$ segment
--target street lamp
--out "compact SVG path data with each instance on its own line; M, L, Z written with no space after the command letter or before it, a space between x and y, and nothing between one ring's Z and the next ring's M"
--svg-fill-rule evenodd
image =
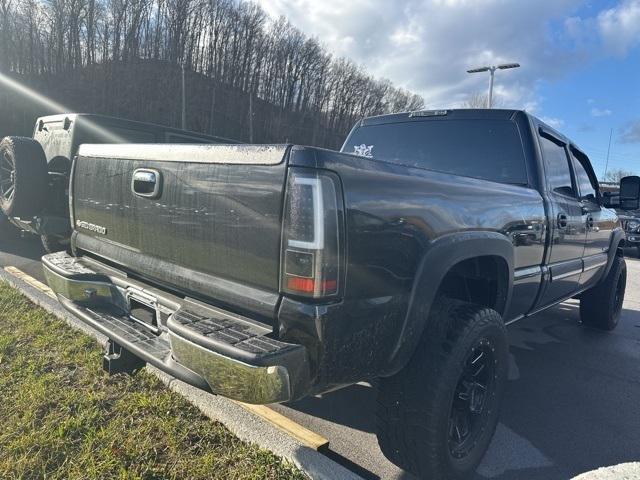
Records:
M468 70L467 69L467 73L471 73L490 72L490 83L488 97L488 108L492 108L493 87L494 83L494 75L496 70L499 69L503 70L508 69L516 68L520 67L520 63L509 63L495 66L486 66Z
M185 71L185 67L183 63L181 66L181 74L182 72L181 79L182 100L181 117L181 127L184 131L187 129L186 118L186 92Z

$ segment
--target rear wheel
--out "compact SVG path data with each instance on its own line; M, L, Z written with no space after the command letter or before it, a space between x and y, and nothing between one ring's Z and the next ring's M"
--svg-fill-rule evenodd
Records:
M622 309L626 287L627 272L626 263L624 257L617 255L614 259L610 270L606 277L597 285L581 295L580 302L580 314L583 324L603 330L613 330L618 324Z
M507 377L508 345L504 324L499 314L492 309L441 297L433 306L424 335L413 357L404 369L392 377L381 379L379 387L377 418L379 444L384 454L391 461L421 478L438 479L458 479L471 475L485 454L495 430Z
M6 216L26 218L32 217L40 213L45 204L48 187L48 179L46 158L41 146L38 142L30 138L22 137L5 137L0 143L0 207Z

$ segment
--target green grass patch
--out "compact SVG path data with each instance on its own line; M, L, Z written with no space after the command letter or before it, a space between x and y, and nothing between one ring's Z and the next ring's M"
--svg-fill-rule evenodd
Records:
M180 396L167 388L156 378L144 370L133 376L119 375L108 377L101 369L102 350L93 339L71 328L4 283L0 283L0 478L5 479L213 479L304 479L304 474L271 453L240 441L222 425L207 418Z

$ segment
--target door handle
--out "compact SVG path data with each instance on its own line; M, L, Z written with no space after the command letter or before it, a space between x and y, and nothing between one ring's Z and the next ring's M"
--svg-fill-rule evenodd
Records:
M557 225L559 229L566 229L568 225L568 217L566 214L560 213L557 218Z
M153 169L136 169L133 174L131 184L132 191L135 195L147 198L156 198L160 195L162 180L160 172Z

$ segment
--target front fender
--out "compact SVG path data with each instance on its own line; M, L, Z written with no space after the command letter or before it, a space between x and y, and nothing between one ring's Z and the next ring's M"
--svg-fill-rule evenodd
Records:
M613 262L617 254L618 248L623 245L626 238L626 234L621 227L616 227L612 232L610 242L607 265L601 277L602 280L607 276L613 264Z
M423 333L430 310L432 304L443 280L452 267L461 262L472 258L486 256L495 256L503 259L508 269L507 292L497 309L500 314L504 314L510 304L513 286L514 260L513 243L505 236L496 232L481 231L450 234L439 238L432 242L420 263L412 289L407 310L400 334L392 352L389 363L390 371L385 373L389 375L396 373L404 367L411 357Z

